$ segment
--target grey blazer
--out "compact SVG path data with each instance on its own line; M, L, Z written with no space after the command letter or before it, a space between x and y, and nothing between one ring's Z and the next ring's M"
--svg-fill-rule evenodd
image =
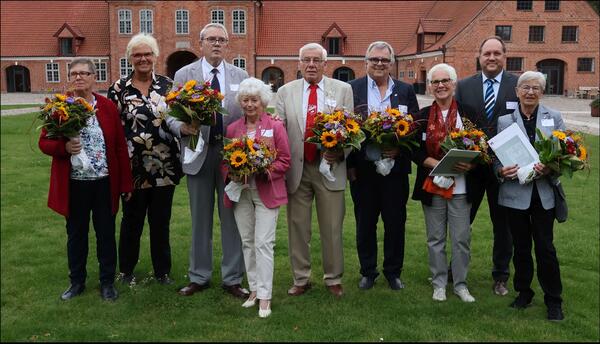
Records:
M242 111L240 106L236 99L239 85L244 79L248 78L248 73L241 69L224 61L224 67L225 71L224 80L225 80L223 88L225 93L225 97L223 101L223 107L227 110L228 114L223 116L223 130L225 131L228 125L242 116ZM211 81L203 79L202 60L200 59L190 64L185 66L176 72L174 79L174 85L183 84L189 80L193 79L199 82ZM184 173L192 175L197 174L203 165L206 158L208 149L204 149L198 157L188 164L183 164L182 167ZM186 136L180 140L181 144L181 161L184 162L185 147L188 146L190 138ZM200 130L206 143L209 137L211 126L201 126ZM180 129L182 122L176 121L169 124L174 133L180 133Z
M533 188L533 183L535 183L544 209L548 210L555 207L552 185L556 180L557 176L548 176L544 178L536 179L531 183L520 185L518 180L501 180L500 183L498 204L511 208L523 210L530 208ZM560 112L546 107L540 104L538 108L536 125L546 137L552 135L552 131L558 129L565 130L564 122L561 116ZM499 117L497 128L498 133L506 128L516 122L523 132L527 133L518 107L513 114L506 115ZM497 171L502 165L499 161L495 161L495 170ZM543 120L552 120L551 125L543 125ZM536 140L540 139L536 136Z

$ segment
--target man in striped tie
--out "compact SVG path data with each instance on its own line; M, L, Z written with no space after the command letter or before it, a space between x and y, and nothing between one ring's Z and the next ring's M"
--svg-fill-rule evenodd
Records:
M486 133L489 139L496 134L496 124L498 117L513 112L517 106L516 86L518 77L503 70L506 60L506 46L500 37L495 36L484 39L479 50L479 63L481 67L481 72L459 81L455 97L458 103L462 105L468 118ZM477 211L485 193L487 192L490 216L492 222L494 237L492 260L493 264L492 275L494 281L493 290L496 295L504 296L508 294L507 282L509 277L509 266L512 255L512 240L505 216L504 208L498 205L498 180L490 166L481 165L476 172L480 174L473 199L470 219L472 224L476 216Z

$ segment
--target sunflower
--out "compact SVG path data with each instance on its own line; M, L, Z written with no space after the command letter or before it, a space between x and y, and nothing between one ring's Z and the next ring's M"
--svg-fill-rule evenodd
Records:
M189 98L189 101L193 103L202 102L206 99L202 96L198 96L200 97L195 97L195 98L193 97Z
M191 90L196 84L196 80L190 80L186 82L184 88L187 91Z
M66 96L62 94L57 93L56 95L55 93L55 96L58 100L62 102L66 101Z
M556 130L552 132L552 135L558 139L562 141L566 138L566 134L565 133L561 131Z
M401 114L399 110L394 108L390 108L386 109L386 112L394 117L400 116Z
M398 136L404 136L409 133L410 126L408 122L404 120L399 120L397 126L396 132Z
M231 165L234 167L239 167L246 163L247 162L247 158L246 154L242 151L237 150L233 152L230 159Z
M352 119L348 119L346 122L346 129L351 133L358 133L359 129L358 123L354 120Z
M580 160L585 161L587 158L587 152L584 146L579 146L579 153L580 153L578 157Z
M247 140L246 138L246 144L251 154L256 154L256 151L253 146L254 145L254 141L252 139L248 138Z
M320 138L321 140L322 145L327 148L332 148L336 146L337 144L338 143L335 135L329 132L323 132L323 133Z

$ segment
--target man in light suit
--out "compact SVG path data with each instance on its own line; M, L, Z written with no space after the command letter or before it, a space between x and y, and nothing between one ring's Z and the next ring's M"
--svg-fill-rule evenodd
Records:
M190 283L178 291L180 295L188 296L208 288L212 272L212 240L213 218L216 190L219 216L221 225L221 237L223 258L221 264L222 286L224 290L236 297L245 298L249 295L248 291L241 287L244 271L244 265L240 237L231 208L225 208L223 204L224 183L219 170L222 157L224 128L242 116L240 106L235 99L240 82L249 77L245 71L224 61L228 42L228 35L225 27L221 24L211 23L205 26L200 33L200 39L202 58L182 68L175 73L174 84L182 84L191 79L201 82L211 82L212 89L217 88L224 94L223 106L229 113L225 116L217 114L216 126L201 126L199 130L205 143L203 150L195 159L186 163L186 150L190 137L185 135L181 141L181 156L183 163L183 171L187 176L187 181L192 219L192 239L189 272ZM197 132L188 132L182 128L183 135Z
M342 282L343 268L343 245L342 236L345 207L344 193L346 182L346 173L345 152L322 151L317 153L312 146L305 147L306 133L311 134L311 118L317 112L330 112L336 108L343 108L353 111L352 89L348 84L323 76L327 61L327 51L317 43L309 43L301 48L299 54L299 65L303 78L289 82L279 89L276 96L276 112L286 123L291 154L291 167L286 176L289 203L287 207L287 214L289 237L289 248L294 284L288 291L289 295L297 296L305 293L311 286L310 282L311 266L310 257L311 217L312 201L316 199L317 216L320 230L325 285L332 294L339 297L343 294ZM335 180L330 182L319 171L320 159L325 159L333 165L332 170Z
M459 81L455 96L456 100L463 108L466 116L490 138L496 135L496 126L498 117L514 112L517 106L517 97L515 91L518 77L503 70L506 60L506 47L501 38L495 36L484 39L479 50L479 61L483 71L472 76ZM498 204L498 196L499 184L491 166L481 165L473 172L478 175L478 183L473 184L477 189L474 194L470 219L472 225L483 197L486 192L489 206L489 212L493 227L494 238L492 259L493 263L492 276L494 280L493 290L496 295L504 296L508 294L507 283L509 276L509 267L512 254L512 241L504 207Z
M399 290L405 287L400 277L403 266L405 236L406 208L409 192L408 175L411 171L410 150L391 148L380 151L376 145L363 144L360 151L350 153L347 163L348 172L356 222L356 240L362 278L359 282L358 287L365 290L372 288L379 273L377 269L377 224L380 213L384 224L384 249L383 272L392 290ZM384 111L388 107L398 109L404 113L416 114L419 108L416 96L412 86L391 78L390 72L394 59L393 49L388 43L380 41L370 44L365 55L367 76L351 81L356 112L362 115L364 121L371 111ZM394 166L388 175L384 176L378 173L374 161L381 158L391 158L395 160Z

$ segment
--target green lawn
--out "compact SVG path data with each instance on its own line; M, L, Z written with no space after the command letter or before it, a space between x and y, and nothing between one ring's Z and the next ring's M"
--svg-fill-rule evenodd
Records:
M7 110L14 109L29 108L38 107L42 104L15 104L13 105L2 105L0 106L0 110Z
M358 290L359 273L352 205L348 191L344 236L345 272L344 278L345 296L338 301L329 294L323 286L319 234L314 225L312 251L314 288L302 297L288 297L285 292L291 284L291 277L284 209L280 212L275 258L273 313L269 319L258 319L256 309L242 309L241 301L224 294L220 287L220 239L217 221L214 233L214 273L211 289L191 297L177 296L176 289L186 283L190 236L190 218L185 181L177 189L174 202L171 235L174 286L161 286L147 277L151 272L148 233L144 232L141 255L136 274L145 279L135 287L117 285L121 295L115 303L105 303L99 298L98 271L93 230L90 234L87 289L84 294L68 302L59 301L59 296L68 286L65 221L46 207L50 160L37 149L37 132L30 131L33 115L1 117L1 341L422 341L599 341L599 218L598 137L586 136L593 163L591 173L577 173L572 180L563 178L571 212L569 221L555 226L555 240L562 274L565 321L558 323L547 322L542 293L536 278L533 284L536 295L533 306L521 312L507 307L515 295L512 290L508 297L492 296L490 271L492 234L486 207L482 208L473 230L469 287L477 302L473 304L462 303L448 288L448 302L440 303L432 302L422 210L418 203L409 201L403 279L407 288L399 292L390 291L383 278L378 279L374 289L367 291ZM382 228L380 228L380 265L382 260Z

